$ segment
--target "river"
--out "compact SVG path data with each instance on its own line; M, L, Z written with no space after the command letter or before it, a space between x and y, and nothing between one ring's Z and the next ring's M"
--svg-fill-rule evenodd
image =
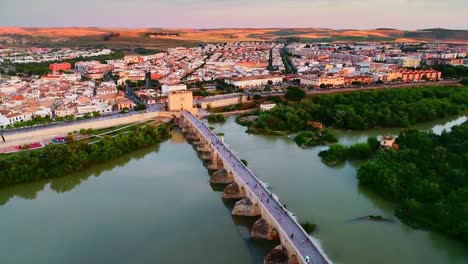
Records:
M66 177L0 189L0 263L227 263L262 263L263 257L276 243L250 240L249 232L253 219L233 218L230 213L233 204L221 201L221 189L208 185L209 176L191 145L187 144L179 132L174 131L171 139L156 146L138 151L112 161ZM348 162L338 167L329 167L321 163L317 153L325 147L304 150L296 146L291 139L284 137L250 135L230 117L225 124L214 125L215 131L225 133L225 142L242 158L247 160L250 168L275 192L300 221L309 221L318 225L318 229L314 234L321 242L326 253L336 263L468 263L468 250L461 243L439 233L414 229L403 224L393 214L393 205L381 199L369 190L358 186L356 175L357 163ZM381 129L362 132L338 131L340 143L348 144L364 140L369 136L385 134L396 134L398 130ZM464 121L466 116L418 125L419 129L441 130ZM380 215L392 219L393 223L350 220L369 214Z

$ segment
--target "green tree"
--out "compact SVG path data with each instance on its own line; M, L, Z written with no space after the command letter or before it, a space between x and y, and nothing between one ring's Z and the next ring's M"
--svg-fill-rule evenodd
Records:
M288 100L295 101L297 102L300 101L306 97L306 93L305 92L302 88L298 87L288 87L285 95Z

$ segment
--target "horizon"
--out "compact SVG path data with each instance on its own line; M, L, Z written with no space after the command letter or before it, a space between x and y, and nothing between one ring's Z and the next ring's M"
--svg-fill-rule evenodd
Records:
M322 0L309 1L305 0L295 0L284 2L277 0L258 0L254 2L245 0L234 1L194 0L153 1L149 0L106 0L100 1L82 0L78 6L74 0L62 0L59 5L52 0L4 0L3 7L0 11L0 25L6 27L87 27L139 29L143 28L204 29L233 29L256 28L262 29L275 28L314 28L366 30L380 28L390 28L404 30L414 30L440 28L456 30L468 30L468 22L464 11L468 9L468 2L461 0L448 0L443 2L432 0L428 1L418 0L396 0L391 3L381 0L372 1L366 0L353 0L347 1L337 0L333 2ZM64 9L73 8L73 12L63 12Z
M26 26L22 26L14 25L8 26L0 25L0 28L26 28L30 29L39 28L45 28L70 29L77 28L114 29L137 30L148 29L155 30L159 29L164 30L210 30L233 29L237 30L244 29L321 29L325 30L346 31L350 31L354 30L358 31L381 30L389 30L412 31L436 30L438 29L442 30L463 31L468 31L468 29L446 28L442 27L422 28L411 29L397 28L385 27L363 28L362 29L356 28L348 28L314 27L221 27L201 28L179 27L112 27L90 26Z

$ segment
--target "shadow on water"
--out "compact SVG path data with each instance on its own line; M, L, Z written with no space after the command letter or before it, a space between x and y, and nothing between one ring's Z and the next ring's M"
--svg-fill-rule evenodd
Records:
M17 197L30 200L36 199L38 193L44 189L44 187L50 184L50 189L58 193L67 193L86 181L92 176L99 177L104 172L112 170L116 168L125 166L128 163L132 161L141 159L151 152L158 152L160 146L158 143L157 145L138 150L124 155L105 163L97 164L82 171L78 172L62 177L37 181L36 182L20 184L6 187L0 189L0 206L7 204L10 199L14 197Z
M228 185L218 184L210 184L211 188L214 192L223 192L224 188Z
M260 239L253 239L251 236L251 232L252 228L255 223L260 217L250 217L236 216L232 216L233 221L237 227L238 231L241 236L245 241L248 249L252 257L252 263L263 263L264 257L267 254L275 247L280 244L280 241L271 241Z

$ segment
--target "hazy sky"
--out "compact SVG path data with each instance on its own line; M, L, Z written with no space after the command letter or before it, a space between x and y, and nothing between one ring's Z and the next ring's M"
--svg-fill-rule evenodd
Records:
M204 28L235 27L314 27L367 29L381 27L390 27L404 29L418 29L436 27L440 27L456 29L468 29L468 0L310 0L168 0L8 0L0 0L0 26L86 26L135 28L140 27Z

